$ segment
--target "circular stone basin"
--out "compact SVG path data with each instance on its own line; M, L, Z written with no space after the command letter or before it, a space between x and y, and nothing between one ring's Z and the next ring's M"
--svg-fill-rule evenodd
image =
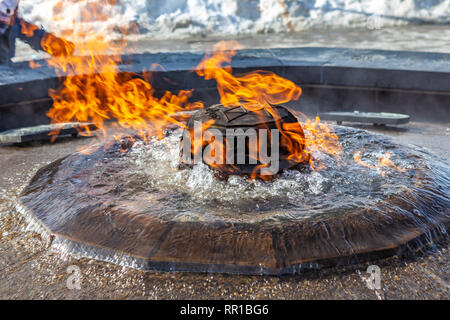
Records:
M226 181L215 178L214 171L201 162L188 169L180 167L179 153L181 130L171 131L164 139L146 144L138 140L134 143L127 140L91 148L88 153L76 152L39 170L19 199L18 210L36 220L53 239L53 245L66 252L149 270L240 273L249 274L271 274L275 275L299 272L305 268L316 268L357 263L401 253L419 248L446 234L450 219L450 168L446 163L424 150L411 146L400 145L384 136L360 130L336 126L335 131L341 142L343 150L340 159L324 154L314 154L327 167L319 171L313 171L308 167L285 170L275 179L268 181L253 180L240 176L231 176ZM403 170L384 168L384 178L380 171L356 164L352 157L358 150L364 163L376 165L379 157L389 151L393 162Z

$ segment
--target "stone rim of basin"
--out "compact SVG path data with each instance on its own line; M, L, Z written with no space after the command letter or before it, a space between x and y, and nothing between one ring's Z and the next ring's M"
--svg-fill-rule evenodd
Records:
M68 122L70 123L65 123L47 124L27 127L23 127L9 130L8 131L0 132L0 145L5 144L17 143L21 143L35 141L49 140L53 137L49 134L54 131L58 131L60 136L68 135L77 136L81 132L86 132L86 128L90 131L98 130L94 123L74 122Z
M272 224L248 222L200 221L169 220L157 215L143 214L116 206L114 210L106 208L96 198L84 204L80 210L63 216L58 212L67 212L59 197L67 200L66 206L75 201L88 201L93 195L89 193L83 193L76 189L76 185L87 183L88 174L77 174L70 180L75 160L85 162L79 152L41 168L19 198L16 210L38 224L56 246L66 252L113 262L146 270L205 272L219 272L245 274L274 275L298 273L305 269L355 264L421 249L446 236L450 222L449 199L445 194L446 186L439 185L441 179L425 166L415 168L411 183L417 190L403 189L389 196L382 203L366 208L358 208L349 213L316 219L287 221L280 224ZM98 158L105 162L105 155L120 154L120 144L114 148L98 149ZM49 202L42 203L44 192L56 193L62 186L65 191ZM56 178L57 172L62 172L62 177ZM175 243L190 243L188 247ZM52 213L52 206L60 210Z

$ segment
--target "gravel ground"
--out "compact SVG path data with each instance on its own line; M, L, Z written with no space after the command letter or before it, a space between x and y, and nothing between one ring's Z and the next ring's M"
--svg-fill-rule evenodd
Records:
M450 255L448 245L442 245L436 249L431 249L419 256L401 259L394 257L377 263L381 268L382 290L370 290L363 279L368 264L347 269L341 268L293 276L272 277L213 274L145 272L89 259L78 259L63 255L48 246L47 241L37 233L28 229L25 221L13 212L14 201L31 178L40 167L68 154L90 142L86 139L67 139L53 143L0 147L0 299L240 299L450 299L450 284L449 277ZM366 128L387 134L404 143L412 143L426 147L448 161L450 154L450 126L446 124L412 123L402 128ZM78 266L81 271L81 290L68 290L67 283L69 275L67 268L72 265Z

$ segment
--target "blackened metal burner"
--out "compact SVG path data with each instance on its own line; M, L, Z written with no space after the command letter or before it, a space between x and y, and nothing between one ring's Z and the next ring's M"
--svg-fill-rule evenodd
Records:
M298 157L294 160L291 153L302 154L305 147L304 140L304 132L296 117L285 106L272 106L268 109L256 106L250 107L237 106L233 107L225 107L219 104L197 111L187 123L188 128L182 138L182 142L189 138L191 142L187 144L182 143L182 162L191 164L199 160L225 175L258 175L272 176L282 171L293 167L299 164ZM307 160L306 155L303 161Z

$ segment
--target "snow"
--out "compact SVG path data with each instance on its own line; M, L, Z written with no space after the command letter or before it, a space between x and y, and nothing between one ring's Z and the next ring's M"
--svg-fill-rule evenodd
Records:
M339 28L379 28L424 23L442 24L450 22L450 0L247 0L116 0L116 5L103 8L106 17L97 19L84 15L80 18L80 10L87 7L87 3L98 2L106 0L82 0L78 1L56 0L21 0L20 7L22 16L31 22L39 24L54 32L62 32L73 27L75 22L77 29L90 28L100 32L111 32L119 27L133 31L132 25L138 26L140 36L153 39L173 39L197 36L254 34L259 33L273 33L296 32L314 29ZM58 2L63 4L62 10L58 11Z

